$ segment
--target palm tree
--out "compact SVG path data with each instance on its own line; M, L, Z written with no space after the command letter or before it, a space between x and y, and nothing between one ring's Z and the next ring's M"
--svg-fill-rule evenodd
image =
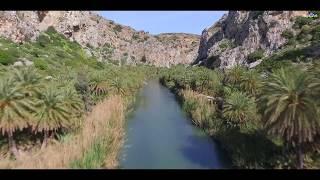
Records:
M74 86L77 92L78 93L79 93L84 104L84 108L86 112L92 111L91 110L92 101L90 94L90 90L89 81L85 73L82 72L77 74L77 79L75 81Z
M223 114L231 126L241 128L246 127L255 123L254 121L257 119L256 105L253 98L251 98L247 96L243 93L239 91L235 91L230 93L230 94L226 99L223 110Z
M83 111L83 103L80 97L77 93L75 89L73 87L69 86L63 88L62 92L62 96L65 107L67 107L68 112L76 116L81 114Z
M245 72L245 70L241 65L237 65L231 69L230 68L227 72L226 78L227 82L231 84L232 85L239 86L241 82L243 76Z
M96 72L91 75L89 84L89 88L91 92L92 93L98 96L102 95L107 93L108 88L108 84L106 80L106 76L102 73L98 72Z
M49 134L50 131L54 131L60 128L64 127L68 127L71 116L66 105L66 101L65 103L62 95L61 90L57 90L54 86L50 86L45 89L41 95L41 97L36 103L37 111L34 116L34 129L39 132L43 132L44 134L44 138L41 149L42 148L43 148L47 145L47 141Z
M23 90L27 96L38 95L40 94L39 91L42 86L41 82L40 84L41 77L36 72L34 68L30 67L23 67L18 69L16 68L13 69L13 76L15 81L19 83L17 84L22 87Z
M270 134L282 137L287 142L295 147L298 161L298 168L303 168L304 151L302 147L307 144L311 144L315 141L315 137L320 133L320 124L319 113L317 110L316 99L313 95L313 92L318 90L316 85L319 85L319 79L315 79L305 72L297 68L282 68L272 73L269 79L263 83L262 91L259 97L259 103L260 111L262 114L264 124L267 130Z
M125 85L123 81L124 80L122 80L118 77L117 77L111 80L111 82L110 87L114 89L116 92L117 93L123 95L125 94L125 90L124 89Z
M26 98L22 87L17 84L12 77L7 78L0 79L0 128L3 134L7 134L9 143L10 150L15 157L19 156L18 155L18 151L13 137L15 131L18 129L22 130L24 128L28 126L28 120L32 112L34 111L32 99L30 98Z
M253 96L255 96L261 85L261 77L259 73L256 73L258 72L254 70L250 70L246 72L245 72L241 79L241 81L240 85L241 89L248 93L249 94Z

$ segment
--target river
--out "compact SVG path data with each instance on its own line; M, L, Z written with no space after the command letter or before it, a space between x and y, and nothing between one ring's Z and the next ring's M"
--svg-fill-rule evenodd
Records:
M127 121L127 127L126 139L120 157L120 168L125 169L225 169L230 167L228 159L223 151L215 141L207 135L200 129L192 125L191 121L188 117L182 110L173 93L163 86L158 81L154 80L148 83L139 94L139 100L133 113Z

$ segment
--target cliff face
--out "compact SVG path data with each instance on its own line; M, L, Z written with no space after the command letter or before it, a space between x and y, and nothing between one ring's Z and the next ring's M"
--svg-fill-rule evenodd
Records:
M248 55L260 50L264 56L268 56L274 52L286 43L286 39L281 35L286 29L291 28L294 23L294 17L299 16L306 16L308 11L230 11L229 13L224 15L219 21L212 26L204 30L201 37L197 60L193 64L202 64L209 67L229 68L237 64L241 64L249 66L259 63L259 61L251 64L248 60Z
M168 34L162 34L155 36L149 34L143 31L137 31L132 28L115 23L100 16L93 12L83 11L2 11L0 14L0 36L10 39L15 42L22 43L28 40L34 41L42 32L47 30L50 26L54 27L57 31L73 41L77 41L82 46L87 49L88 54L97 55L101 61L108 59L116 61L120 61L131 64L142 63L152 64L158 66L169 66L177 64L189 64L196 59L200 40L200 36L195 35L178 33Z

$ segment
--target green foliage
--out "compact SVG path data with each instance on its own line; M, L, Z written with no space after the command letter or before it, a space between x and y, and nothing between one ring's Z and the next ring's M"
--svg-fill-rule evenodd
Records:
M246 70L243 66L239 65L237 65L232 68L228 70L227 69L226 78L227 82L233 86L238 87L240 86L242 79L242 78L244 75L246 71Z
M47 70L49 65L48 64L44 59L36 59L32 62L34 62L34 66L39 69L42 70Z
M57 34L58 33L54 27L53 26L49 26L47 30L47 33L50 34Z
M296 18L295 21L294 27L297 28L301 28L302 26L310 24L312 20L311 18L299 16L299 17Z
M250 70L245 72L241 79L240 88L249 95L254 96L258 93L261 86L262 79L260 74L255 70Z
M170 70L161 77L160 80L163 84L167 84L171 89L183 89L190 88L193 90L209 94L210 95L217 95L221 93L222 89L222 82L223 76L220 72L211 70L203 67L193 67L190 71L185 68L186 67L180 66L177 66L170 68Z
M219 49L220 48L222 52L228 48L234 48L235 46L234 42L232 42L232 41L228 39L224 39L223 42L222 41L219 45Z
M307 149L307 145L315 143L315 139L318 135L320 128L320 124L318 110L318 103L319 103L315 97L315 92L319 92L320 82L319 78L314 78L304 71L297 68L282 68L271 74L271 75L264 84L261 95L259 97L259 108L262 115L262 119L269 134L281 137L284 141L296 148L297 156L300 160L298 163L298 168L303 168L303 154Z
M293 32L291 30L287 29L284 31L283 31L281 35L283 35L281 36L287 39L292 39L294 36Z
M264 84L264 85L260 99L260 103L261 111L264 111L263 118L265 120L265 124L271 133L282 136L287 141L294 143L302 143L311 141L317 132L313 130L320 127L320 122L318 122L317 104L312 95L314 91L317 91L316 87L319 87L320 83L319 79L315 79L298 68L283 68L274 72ZM309 130L303 131L297 131L301 128ZM287 122L296 122L289 125ZM315 127L310 126L312 123ZM295 130L297 132L291 134Z
M69 133L80 128L80 122L83 118L84 111L91 111L92 105L102 99L114 94L120 94L126 98L130 98L142 87L144 79L156 76L155 72L156 68L149 66L140 66L132 67L124 65L120 67L107 63L97 61L96 56L88 57L82 47L77 43L71 42L62 35L56 32L54 28L50 28L40 35L36 42L27 42L19 45L4 39L0 39L1 44L4 48L0 50L0 90L0 130L2 134L6 135L14 141L13 137L17 134L21 134L28 138L30 134L38 133L43 135L43 143L44 145L49 134ZM34 61L34 66L26 67L9 67L3 65L11 65L18 57L23 57ZM102 51L108 54L112 53L113 49L110 44L105 44ZM101 80L96 76L93 74L100 74ZM105 93L100 93L103 88ZM9 149L13 148L12 142ZM77 72L83 72L78 75ZM35 138L39 138L38 134Z
M56 85L53 85L48 87L43 91L42 92L40 97L36 102L37 112L35 113L34 126L35 130L40 132L43 131L54 131L60 128L65 128L69 127L71 118L70 113L68 113L68 109L65 105L64 98L61 90L57 89Z
M226 119L228 123L231 127L237 127L241 128L248 127L249 124L254 124L253 122L257 120L256 106L253 98L247 97L244 93L236 91L230 94L226 99L226 102L224 106L223 114Z
M22 130L24 128L29 124L27 120L31 117L31 113L33 110L33 106L32 102L30 98L24 98L26 97L22 88L17 83L12 76L8 77L2 78L0 80L0 128L2 134L6 134L11 135L18 129Z
M264 51L263 49L259 49L249 54L247 58L248 58L248 63L250 63L255 62L255 61L263 58L264 56Z
M106 151L105 143L101 140L92 145L92 147L86 152L85 153L82 158L71 162L70 166L71 168L80 169L90 169L99 168L103 166L105 158L107 152Z
M313 41L319 41L320 39L320 25L316 25L318 26L315 26L311 32L311 33L313 36Z
M0 49L0 64L5 65L13 64L15 62L16 58L11 54L7 51L5 50Z
M224 50L228 48L228 44L226 43L221 43L219 46L220 49Z
M107 93L108 88L108 84L106 80L106 74L102 72L98 71L96 72L92 72L90 75L90 80L89 84L90 92L95 95L99 96Z
M45 47L49 45L51 42L50 37L49 39L48 35L44 34L41 34L37 39L37 41L41 47Z
M255 131L251 133L244 133L236 129L230 129L232 130L222 132L218 136L219 141L223 144L224 149L227 151L234 166L244 169L271 169L275 167L277 160L286 158L286 154L282 153L281 150L282 147L276 145L271 141L262 133Z

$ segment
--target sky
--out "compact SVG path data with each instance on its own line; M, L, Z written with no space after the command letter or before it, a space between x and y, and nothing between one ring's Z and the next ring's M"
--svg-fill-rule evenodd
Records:
M107 19L112 20L117 23L129 26L135 29L135 30L149 32L150 34L169 33L189 33L196 34L200 35L203 29L212 25L221 18L223 14L228 13L225 11L100 11L99 14Z

